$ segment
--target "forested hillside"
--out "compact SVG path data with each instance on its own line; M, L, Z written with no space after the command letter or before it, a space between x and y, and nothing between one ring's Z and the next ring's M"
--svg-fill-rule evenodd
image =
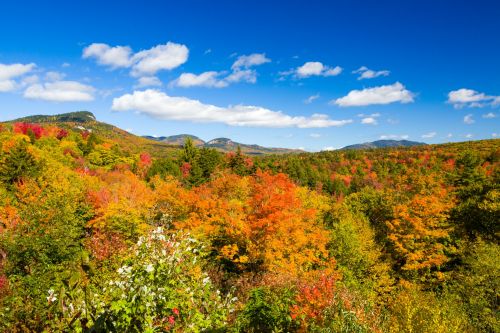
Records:
M89 119L82 122L74 118L49 122L33 118L0 126L0 332L445 332L500 332L498 309L500 274L499 222L500 218L500 140L369 150L356 150L250 157L240 152L221 153L211 148L198 148L188 139L182 148L156 143Z

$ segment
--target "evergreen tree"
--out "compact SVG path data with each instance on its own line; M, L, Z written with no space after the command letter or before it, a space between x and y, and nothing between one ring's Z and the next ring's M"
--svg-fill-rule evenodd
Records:
M230 156L229 162L228 165L235 174L241 175L245 175L247 170L246 169L244 156L241 151L241 148L238 144L237 150L235 154Z
M0 162L0 181L1 181L9 186L25 177L35 177L38 173L40 169L37 162L27 149L27 143L23 141L20 142L4 155Z

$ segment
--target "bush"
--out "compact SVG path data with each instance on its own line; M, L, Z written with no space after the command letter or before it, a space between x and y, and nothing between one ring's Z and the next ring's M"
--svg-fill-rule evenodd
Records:
M290 314L290 309L295 303L295 291L291 288L282 288L261 287L251 290L249 298L243 310L239 315L237 319L236 332L290 332L297 328Z
M226 327L229 315L233 310L233 303L237 300L228 295L223 295L213 287L211 280L202 269L203 248L198 241L183 234L166 235L160 227L146 237L141 237L137 244L130 249L131 256L124 260L121 267L111 275L102 277L101 282L87 288L82 288L68 292L62 288L60 293L56 292L57 288L48 291L47 300L52 304L62 327L66 330L76 331L109 332L196 332L204 330L214 330Z

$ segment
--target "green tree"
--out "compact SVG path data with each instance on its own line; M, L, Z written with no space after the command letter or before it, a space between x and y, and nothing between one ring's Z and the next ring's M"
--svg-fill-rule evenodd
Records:
M26 177L34 177L39 173L40 169L39 164L34 157L28 150L27 143L24 141L20 141L7 152L3 156L0 161L0 180L8 186L10 186L15 183Z

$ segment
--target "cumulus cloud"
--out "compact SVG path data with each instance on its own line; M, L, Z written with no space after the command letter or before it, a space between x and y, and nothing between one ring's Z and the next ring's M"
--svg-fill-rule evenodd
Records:
M309 136L313 138L320 138L321 136L321 134L317 133L311 133Z
M252 54L239 56L235 62L233 64L231 68L234 70L238 70L242 68L249 68L255 66L261 65L267 63L271 61L264 53L254 53Z
M307 98L303 101L306 104L310 104L314 101L320 97L320 94L314 94L316 95L312 95Z
M320 62L307 62L301 66L296 69L296 75L301 78L306 78L312 76L334 76L338 75L342 72L342 68L338 66L332 68L328 66L324 65Z
M284 127L315 128L341 126L351 123L353 120L332 120L327 115L321 114L314 114L310 117L298 116L291 116L279 111L273 111L262 107L241 105L222 107L203 103L197 100L191 99L184 97L172 97L160 91L152 89L141 91L137 91L113 99L112 109L116 111L126 111L133 110L160 119L200 122L218 122L233 126L270 127Z
M498 116L494 113L492 112L488 112L490 113L484 114L483 113L482 118L488 119L492 119L497 117Z
M220 72L214 71L208 71L200 74L188 73L183 73L175 80L171 82L172 85L185 88L194 87L224 88L233 83L243 82L252 83L256 83L257 79L257 72L250 68L272 61L263 54L255 53L253 54L240 56L233 64L231 68L231 72L224 71Z
M200 74L186 73L181 74L177 79L171 82L172 85L185 88L195 87L223 88L228 86L232 83L242 82L255 83L257 79L257 73L253 70L236 70L224 77L227 72L208 71Z
M161 44L146 50L134 53L129 46L115 46L113 47L103 43L94 43L86 47L83 51L82 58L92 58L96 59L97 63L103 65L108 66L112 69L119 68L131 68L131 75L135 77L150 76L154 76L159 70L170 70L178 67L187 61L189 54L188 48L184 45L171 42L165 44Z
M291 70L280 73L282 80L285 76L292 75L296 78L307 78L313 76L322 76L326 77L331 76L336 76L340 74L343 70L340 66L332 67L327 66L320 62L307 62L303 64L303 65Z
M30 99L36 99L57 102L79 102L92 101L94 98L93 94L96 90L91 86L74 81L57 81L55 82L49 82L42 84L33 84L26 89L24 93L24 97Z
M128 46L116 46L112 47L107 44L103 43L94 43L84 48L82 56L84 58L95 58L97 62L101 65L109 66L112 68L128 67L132 65L132 61L131 57L132 53L132 49Z
M382 135L381 134L380 139L385 140L390 139L399 140L403 139L405 140L409 138L409 135L403 134L405 135L400 135L391 134L387 135Z
M58 72L54 71L50 71L45 73L45 79L48 81L59 81L63 80L66 75L63 73Z
M457 90L451 91L448 94L448 98L447 103L451 104L458 109L466 107L475 107L496 106L500 104L500 96L493 96L487 95L471 89L462 88Z
M9 92L15 90L17 86L16 82L13 80L2 80L4 81L0 81L0 92Z
M470 138L468 139L473 138L473 134L467 134L466 133L465 138Z
M375 125L379 124L376 118L380 117L380 113L374 113L367 115L363 113L361 113L357 115L358 117L362 118L361 121L362 124Z
M7 80L17 77L21 76L33 70L36 66L34 63L26 64L22 64L19 63L15 64L9 64L11 65L4 64L0 64L0 81Z
M387 70L383 70L375 71L370 69L365 66L363 66L359 68L359 69L352 72L354 74L359 74L358 79L358 80L369 79L375 78L381 76L388 76L391 72Z
M366 88L362 90L352 90L345 96L331 101L330 104L334 104L342 107L363 106L381 104L388 104L398 102L403 103L410 103L414 101L414 93L406 89L404 85L399 82L393 84L370 88Z
M421 136L423 138L431 138L435 137L437 133L435 132L428 132L430 133L426 133Z
M161 86L162 84L158 77L154 76L144 76L146 77L141 77L138 79L138 83L134 86L134 88L138 88L152 86Z
M180 75L180 77L173 82L174 85L185 88L197 86L207 87L211 87L220 88L225 87L229 84L226 81L219 79L220 73L215 71L208 71L198 75L191 73L184 73Z
M225 78L225 81L228 82L233 83L242 82L255 83L257 80L257 74L255 70L252 70L248 69L246 70L236 70L234 71Z
M37 66L33 63L25 64L15 63L17 64L0 64L0 92L9 92L14 90L19 86L15 79L24 75L28 73L33 70Z
M473 118L473 114L469 114L463 117L465 118L463 120L465 124L469 124L469 125L474 123L475 122Z
M340 149L332 146L326 146L328 147L324 147L320 150L323 151L333 151L338 149Z
M41 80L40 79L38 75L31 75L29 76L24 76L26 77L22 78L21 83L22 86L25 86L37 83Z
M148 50L141 51L135 54L132 58L134 64L132 70L132 75L136 77L146 75L152 75L161 70L170 70L180 66L187 61L189 54L189 50L185 45L169 42L167 44L159 45Z
M361 122L362 124L377 125L377 120L373 117L366 117L361 120Z

